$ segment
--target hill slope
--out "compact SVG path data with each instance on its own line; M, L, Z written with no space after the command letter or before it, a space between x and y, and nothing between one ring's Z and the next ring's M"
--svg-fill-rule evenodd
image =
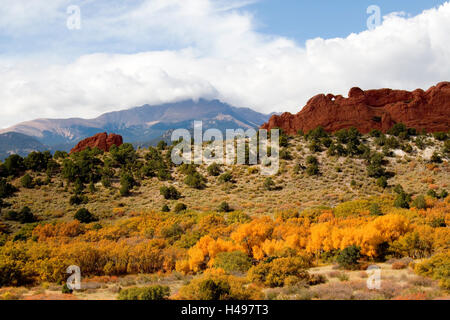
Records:
M194 299L202 289L198 285L211 278L235 286L246 296L237 295L233 299L295 299L313 297L317 299L431 299L448 296L448 277L439 270L448 270L450 228L450 197L447 192L450 179L450 141L448 135L360 135L351 130L332 135L316 130L315 135L287 137L280 152L280 171L272 178L259 174L260 166L226 165L208 167L209 162L196 166L175 166L170 163L171 147L133 150L128 144L104 153L88 150L68 156L62 154L43 162L44 157L31 157L21 166L0 166L0 201L0 254L6 275L0 279L0 296L36 299L59 298L62 282L67 279L66 267L77 264L83 272L82 290L63 296L84 299L114 299L137 286L168 285L172 299ZM375 261L383 270L383 290L368 289L365 269ZM413 270L434 280L415 276ZM386 179L382 185L378 177Z

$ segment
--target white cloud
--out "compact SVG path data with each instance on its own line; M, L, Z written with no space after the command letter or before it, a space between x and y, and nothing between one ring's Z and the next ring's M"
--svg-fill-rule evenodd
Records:
M450 2L414 17L394 14L385 17L382 25L374 30L350 35L346 38L309 40L304 47L282 37L272 37L256 32L252 15L237 9L249 1L175 0L136 0L131 7L108 7L104 1L96 2L97 9L105 14L96 16L92 8L83 19L82 38L92 46L102 41L132 46L141 40L150 46L166 42L176 49L161 51L146 51L130 54L85 54L68 63L54 63L33 57L17 59L0 58L0 100L2 104L0 111L0 127L39 117L93 117L105 112L148 103L153 104L191 98L217 98L237 106L250 107L262 112L281 111L297 112L311 96L323 92L346 94L349 88L356 85L365 88L391 87L408 89L425 88L450 77ZM19 18L20 23L14 24L13 19L8 20L8 31L16 34L28 23L34 24L35 14L31 20ZM52 10L40 11L42 15L59 18L53 9L66 5L67 1L60 0ZM87 8L90 1L83 1ZM1 19L5 11L0 11ZM45 3L40 0L32 3Z

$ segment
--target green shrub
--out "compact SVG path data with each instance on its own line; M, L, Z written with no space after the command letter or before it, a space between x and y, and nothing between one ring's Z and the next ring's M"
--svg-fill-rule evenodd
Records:
M394 202L394 206L398 208L403 208L408 209L410 208L409 203L411 200L411 196L403 192L399 194L398 194Z
M169 297L170 293L170 288L166 286L154 285L156 286L144 287L137 287L121 290L118 296L118 300L165 300Z
M17 190L14 186L9 183L8 183L6 179L0 178L0 198L6 198L12 196Z
M236 251L232 252L223 252L218 254L214 260L214 267L223 269L227 272L239 272L244 273L248 271L252 266L252 262L248 255L240 251Z
M157 147L158 150L165 150L167 146L167 142L166 142L163 140L162 140L158 142Z
M36 217L32 213L30 208L25 206L20 212L17 212L12 210L5 213L4 218L7 220L13 221L17 221L23 224L28 223L32 223L36 221Z
M310 176L319 175L320 171L318 165L314 164L315 165L309 165L306 169L306 173Z
M156 173L157 178L161 181L167 181L172 179L171 173L170 172L167 168L163 167L162 167L157 170L157 175Z
M432 189L430 189L427 191L427 195L434 198L438 198L439 197L436 191Z
M181 198L181 195L179 191L173 186L168 187L164 186L160 188L160 194L167 200L177 200Z
M170 242L172 243L174 241L178 240L184 232L183 228L177 223L174 223L170 225L161 229L161 235L163 238L171 240Z
M163 206L161 210L163 212L170 212L170 209L168 205L167 204Z
M369 135L372 137L381 137L383 135L381 131L376 129L374 129L370 131Z
M87 204L88 202L88 197L83 195L74 195L70 197L69 201L70 205L74 205Z
M84 189L84 185L80 178L77 178L74 184L74 189L73 191L75 195L81 195L83 193Z
M128 173L123 173L120 180L121 186L119 190L122 197L123 196L129 196L132 189L136 184L136 182L132 174Z
M400 184L398 184L394 187L393 191L398 194L406 193L405 192L403 188Z
M306 173L310 176L317 175L321 172L319 172L318 162L317 158L311 155L307 157L306 162L308 166L306 169Z
M31 211L32 210L28 207L26 206L22 208L22 209L18 214L17 219L20 223L24 224L25 223L32 223L36 221L36 218Z
M5 259L0 259L0 287L9 286L21 286L29 284L32 282L32 274L31 274L22 268L22 265L13 261L8 261Z
M67 284L64 284L61 291L63 295L64 294L72 294L73 290L69 288Z
M450 156L450 139L444 142L444 145L442 149L442 153L448 156Z
M327 148L329 148L333 142L333 141L330 137L327 137L323 138L320 140L322 144L323 145Z
M45 171L47 168L48 163L52 158L52 154L48 151L44 152L32 152L26 157L25 157L23 162L25 167L30 170L37 172Z
M422 195L420 195L416 197L412 203L412 207L414 207L418 209L426 209L426 201L424 196Z
M342 144L338 143L336 144L332 143L329 147L327 153L330 156L336 156L334 155L341 156L345 156L347 155L347 151Z
M132 187L126 182L122 184L121 185L121 186L119 190L121 196L125 197L130 195Z
M340 266L346 269L354 269L357 267L359 259L360 259L360 251L361 251L360 247L354 246L354 245L348 247L341 251L337 257L337 261Z
M435 139L442 141L444 141L448 139L449 137L447 133L445 132L436 132L432 135L434 135Z
M218 179L220 183L233 182L233 176L231 172L226 172L222 174Z
M380 177L376 180L376 185L384 189L387 188L388 185L387 178L384 176Z
M195 164L189 164L183 163L177 170L183 174L188 175L193 174L197 172Z
M287 160L292 160L292 156L289 151L285 148L283 148L282 150L281 148L279 155L280 159Z
M56 151L55 152L53 157L55 160L59 159L63 159L68 157L68 153L64 151L58 151L60 150Z
M114 145L111 147L109 151L112 158L116 163L123 166L129 164L133 165L132 164L136 161L137 157L136 151L135 150L132 144L128 143L125 143L118 147Z
M383 169L383 164L384 158L383 160L383 155L379 153L375 153L370 156L370 157L368 161L367 169L367 173L369 177L379 178L385 176L386 174L384 167Z
M3 164L8 176L20 176L21 173L25 170L25 166L22 157L16 154L13 154L6 158Z
M382 215L382 212L380 206L376 203L372 203L369 210L371 215L374 216L378 216Z
M221 171L221 166L215 162L213 163L207 167L207 171L210 176L219 176L221 174L222 170Z
M388 130L388 134L395 135L393 136L398 136L403 132L408 132L408 130L405 124L401 123L396 123L392 128Z
M318 159L315 157L311 155L307 157L306 162L309 165L315 165L313 164L317 165L318 163Z
M385 147L387 147L389 149L398 149L400 147L400 143L397 138L393 137L390 137L386 139L385 143Z
M286 280L292 277L296 277L300 281L309 281L309 274L306 269L312 266L310 259L296 256L298 257L278 258L268 262L263 262L251 268L248 273L248 277L251 282L261 283L270 287L279 287L284 286Z
M70 158L64 159L61 172L63 178L67 179L68 182L74 182L79 179L83 183L88 183L92 181L96 182L100 180L101 176L102 168L103 164L101 160L95 156L95 152L91 151L89 148L78 153L72 154Z
M248 286L244 279L228 275L205 275L199 278L195 278L187 285L182 287L179 292L180 298L184 300L257 300L263 297L261 290L253 286Z
M16 211L12 210L9 211L4 214L4 216L5 220L16 221L17 221L18 213Z
M273 180L271 180L273 179L269 177L267 178L266 178L263 185L266 190L271 191L275 189L275 184Z
M224 202L221 203L218 208L218 212L223 212L227 213L233 211L233 210L229 205L228 203L224 201Z
M103 175L101 179L102 185L106 188L110 188L112 184L111 179L108 175Z
M319 140L320 138L324 138L329 136L327 132L320 126L316 127L318 128L309 131L306 135L307 140Z
M78 210L74 216L75 219L83 223L88 223L93 222L99 220L85 208L82 208Z
M216 281L212 279L206 279L199 284L198 296L198 300L223 300L227 298L230 294L231 289L229 284L225 281Z
M279 146L282 147L288 147L289 145L289 139L287 135L281 130L280 129L279 142Z
M22 187L31 189L34 186L32 177L28 174L25 174L21 179L21 183Z
M183 203L177 203L174 209L175 214L176 213L180 213L186 210L187 210L187 206Z
M312 140L308 146L309 150L314 153L321 152L322 150L320 141L314 140L313 141Z
M202 189L206 187L205 183L206 179L199 173L197 172L190 174L184 179L185 184L192 188L198 189Z

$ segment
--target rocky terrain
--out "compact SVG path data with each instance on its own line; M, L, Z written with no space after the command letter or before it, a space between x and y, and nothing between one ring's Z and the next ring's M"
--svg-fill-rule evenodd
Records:
M123 144L123 140L122 136L114 134L108 134L106 132L97 134L92 137L87 138L81 141L72 149L70 153L80 152L88 148L92 149L97 148L103 151L108 152L113 145L115 145L118 147Z
M442 82L426 91L419 89L411 92L399 90L384 89L363 91L359 88L351 88L347 99L341 95L326 94L320 94L310 99L305 107L297 114L286 113L272 116L269 121L262 126L263 129L282 128L287 134L295 134L300 130L307 132L321 125L327 132L334 132L345 128L354 127L363 133L367 133L373 129L377 129L386 132L396 123L403 123L408 127L429 132L448 131L450 127L450 82Z

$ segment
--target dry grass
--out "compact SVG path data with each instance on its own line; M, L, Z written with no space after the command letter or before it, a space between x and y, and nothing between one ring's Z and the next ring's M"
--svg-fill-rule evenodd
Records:
M274 178L276 185L281 186L280 190L268 191L262 187L266 177L254 172L258 168L245 166L232 166L223 168L232 172L235 183L219 184L217 177L208 176L205 165L200 166L199 170L207 179L207 187L203 190L198 190L187 187L183 181L185 176L174 170L172 174L174 181L162 182L155 178L142 180L140 187L134 189L130 197L121 197L118 192L119 182L115 180L111 189L106 189L100 184L95 185L98 191L94 194L86 193L90 203L82 205L102 219L107 219L129 215L133 212L149 209L160 210L165 203L172 209L177 201L167 201L159 194L159 187L172 184L182 193L183 198L179 200L186 204L188 208L200 210L215 210L221 202L226 201L236 210L242 210L251 215L271 215L282 209L304 209L308 207L323 205L332 207L344 201L381 195L387 191L376 186L374 179L367 178L364 160L341 157L328 157L325 152L315 154L320 164L320 175L311 177L302 172L294 173L295 164L304 164L306 156L310 154L304 140L300 138L292 139L289 150L293 158L288 161L282 160L280 173ZM29 206L42 220L70 220L79 207L68 204L72 188L58 178L54 178L50 185L28 189L20 188L20 192L10 200L12 210L19 210L24 206ZM407 192L418 194L426 193L430 184L442 188L450 181L450 167L445 164L433 165L433 170L429 170L426 163L419 154L400 158L388 158L387 170L397 174L389 181L390 185L401 184ZM20 183L18 178L13 183L19 187ZM352 179L357 183L352 185ZM140 150L141 155L146 151ZM46 180L42 174L41 179Z

